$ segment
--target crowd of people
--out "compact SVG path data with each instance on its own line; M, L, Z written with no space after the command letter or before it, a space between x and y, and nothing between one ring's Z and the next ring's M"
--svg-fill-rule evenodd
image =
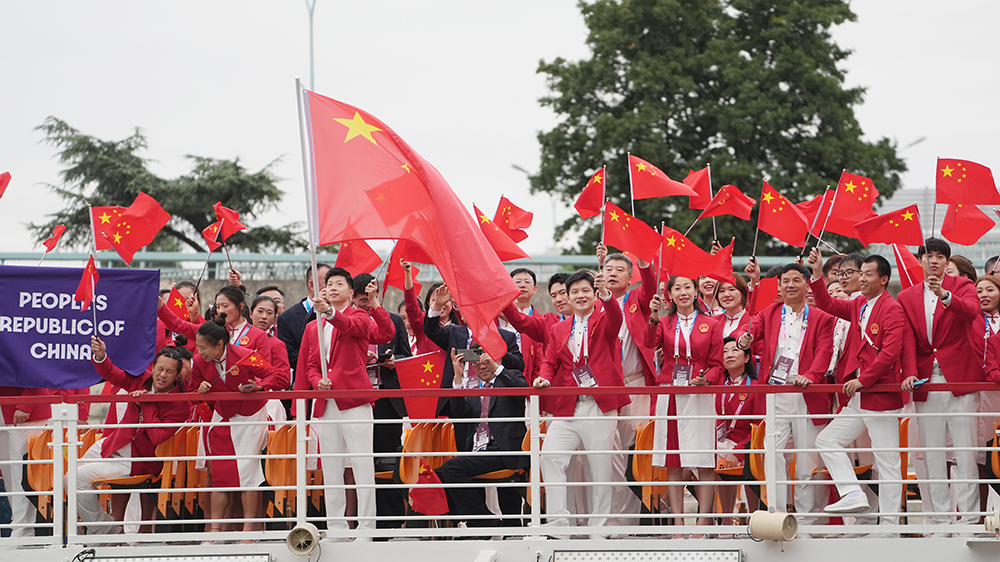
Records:
M859 460L872 459L874 480L905 480L899 454L899 419L909 413L932 414L912 419L910 445L930 448L913 459L923 501L931 523L977 524L989 490L973 481L996 477L981 448L994 435L1000 391L921 390L922 383L1000 382L1000 282L989 261L983 276L943 240L929 237L917 252L925 277L893 298L888 291L893 269L882 255L836 255L824 261L820 252L763 273L753 257L732 283L672 276L661 285L653 265L597 247L599 269L554 274L545 284L555 312L540 312L531 304L539 287L534 271L520 267L510 273L521 294L496 319L507 350L493 357L479 346L445 284L434 284L421 301L406 261L404 300L392 313L381 305L376 278L323 264L306 272L307 297L287 308L280 288L268 285L249 297L236 270L205 310L195 283L183 281L173 287L188 302L185 320L159 299L156 357L145 374L132 375L116 367L101 338L92 337L92 362L108 393L190 393L190 401L119 402L109 409L107 423L135 424L139 427L109 428L83 458L75 481L78 489L92 491L99 479L158 472L158 462L145 460L187 420L207 421L199 446L211 491L205 531L229 530L218 520L244 517L243 530L261 530L263 466L257 457L266 445L267 425L298 416L337 423L313 424L322 461L328 528L347 529L352 518L359 529L402 526L407 513L406 494L374 485L379 453L399 452L408 418L403 399L378 397L378 389L400 389L394 361L443 349L449 358L440 383L443 388L621 388L621 393L540 394L539 407L547 422L540 458L547 532L557 535L582 522L592 527L635 523L641 506L626 482L627 452L654 415L652 465L666 470L667 493L660 508L682 525L686 484L694 480L699 524L712 525L718 501L724 514L735 511L735 485L716 485L719 469L743 469L744 479L752 479L747 460L753 427L767 415L764 394L740 391L750 385L841 384L840 393L784 392L774 395L778 447L821 451L785 455L794 465L794 511L810 524L845 515L897 525L902 486L883 485L875 498L854 473ZM491 471L527 468L528 456L507 453L521 451L526 430L524 396L440 397L436 416L453 419L458 453L434 471L443 483L469 483ZM472 526L521 525L525 504L517 488L446 487L449 515ZM27 439L47 423L50 406L3 406L8 464L2 470L8 491L19 492ZM79 496L78 512L89 534L121 531L122 501L106 513L93 493ZM371 390L371 397L313 400L307 413L267 396L269 390ZM26 495L10 495L14 536L31 535L35 509ZM642 394L641 387L723 386L717 393ZM778 298L772 303L757 303L762 276L777 278ZM780 485L768 498L780 512L790 506L789 485ZM204 402L197 396L221 392L245 393L245 400ZM0 391L9 396L81 392L7 388ZM836 485L836 495L813 474L824 466ZM761 503L756 487L746 486L750 511ZM789 462L777 462L777 481L788 480ZM877 452L848 454L852 446Z

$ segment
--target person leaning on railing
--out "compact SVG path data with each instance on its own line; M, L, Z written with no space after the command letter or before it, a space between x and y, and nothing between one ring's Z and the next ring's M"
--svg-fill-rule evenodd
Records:
M190 404L186 401L165 401L161 402L124 402L124 412L118 414L117 424L178 424L164 427L105 427L100 440L90 447L81 459L77 473L76 486L79 491L94 491L94 480L145 474L158 474L163 462L155 460L131 461L138 457L154 457L156 447L172 437L190 414ZM138 376L132 375L114 365L107 355L105 342L95 336L91 337L92 361L98 374L117 389L121 389L135 396L149 394L183 393L193 354L183 347L187 342L183 335L178 335L176 340L158 352L151 367ZM83 523L120 521L124 513L109 514L100 508L98 494L79 494L78 499L78 513ZM87 525L86 534L104 534L122 532L119 525ZM68 474L64 481L69 485Z
M729 387L725 392L715 395L716 411L719 416L716 427L717 451L717 464L720 469L743 467L743 473L736 477L722 477L726 480L754 480L744 451L749 448L752 432L752 424L759 424L766 412L764 394L746 392L746 387L754 383L757 377L754 356L738 347L736 337L728 336L723 341L723 365L725 369L723 386ZM718 486L718 495L723 513L732 513L735 507L736 486ZM759 505L758 496L747 486L747 505L752 512ZM736 416L754 416L758 419L743 418L739 420Z

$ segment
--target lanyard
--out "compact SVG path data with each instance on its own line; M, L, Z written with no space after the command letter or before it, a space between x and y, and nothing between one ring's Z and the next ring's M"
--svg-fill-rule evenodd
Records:
M869 336L866 329L867 327L863 322L865 311L870 303L866 302L862 307L860 316L859 317L859 326L861 329L861 333L864 338L870 346L871 345L877 351L881 351L873 342ZM880 294L879 297L876 297L876 302L881 296Z
M990 320L990 316L985 311L983 312L985 324L984 347L983 363L985 366L986 360L987 348L988 346L986 341L992 334L992 329Z
M746 399L742 399L733 416L735 416L730 423L730 431L734 428L738 420L737 417L740 416L741 412L745 405ZM724 400L721 410L725 413L725 407L728 405L731 395L727 395L723 394ZM744 374L744 381L740 385L750 385L750 378ZM725 385L727 386L731 385L731 380L727 374Z
M787 305L783 305L781 311L781 324L779 332L779 344L777 356L782 356L786 350L785 347L786 341L785 317L786 313ZM808 305L804 307L804 310L801 330L798 341L800 348L804 341L804 336L808 326L808 320L810 311Z
M698 311L695 310L694 315L691 319L691 326L683 333L686 345L686 359L690 365L691 359L691 341L690 336L698 316ZM680 327L681 319L680 315L676 313L675 318L674 354L675 363L679 356L679 342L682 332Z
M314 306L312 302L307 298L304 302L304 306L307 311L307 313L312 313L314 308Z
M249 322L246 322L243 329L240 332L235 338L235 340L231 340L232 345L241 346L240 342L243 336L247 335L250 328Z
M584 363L587 362L589 355L588 346L589 334L588 330L589 324L589 317L583 324L582 336L581 353ZM575 342L576 330L576 318L575 314L572 321L572 325L570 339L572 346L572 350L574 363L578 363L581 356L577 355Z

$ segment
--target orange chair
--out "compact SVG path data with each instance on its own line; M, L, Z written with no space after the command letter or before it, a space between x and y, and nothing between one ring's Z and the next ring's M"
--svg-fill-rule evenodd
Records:
M31 491L37 492L38 496L31 496L43 521L51 522L52 518L53 464L53 453L51 444L52 438L52 429L46 429L36 436L29 436L27 460L32 461L47 461L48 464L29 464L25 465L27 476L27 483Z
M655 421L650 421L642 424L637 428L636 441L631 460L631 471L627 479L634 482L659 482L666 481L666 475L664 469L652 466L652 458L653 440L655 428ZM660 498L666 491L666 486L654 486L650 484L642 484L640 499L647 513L659 513Z

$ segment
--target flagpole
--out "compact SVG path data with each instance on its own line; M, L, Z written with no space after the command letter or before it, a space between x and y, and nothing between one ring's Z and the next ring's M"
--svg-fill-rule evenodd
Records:
M937 196L937 189L935 189L935 197L932 203L932 225L929 236L933 238L936 225L936 218ZM936 160L935 167L935 175L936 177L937 170L936 166L940 160L940 156L938 156Z
M826 230L830 216L832 215L832 212L835 207L835 202L837 198L839 192L839 188L834 193L827 215L825 219L819 235L817 237L818 242L823 242L822 237Z
M913 282L903 262L902 256L897 244L893 244L894 253L898 263L901 265L902 273L905 274L910 285L913 285Z
M706 167L708 171L709 185L709 189L710 199L714 197L712 189L710 163L707 163ZM714 216L712 217L713 233L713 240L717 241L718 239L716 223L716 217Z
M756 252L759 234L760 228L759 224L760 220L760 208L758 211L758 219L755 234L752 253L751 258L756 262ZM767 183L769 179L766 175L764 178L764 182ZM763 195L764 187L762 184L761 193L761 199Z
M94 336L98 336L98 328L96 310L97 303L96 300L97 297L96 292L96 283L94 280L93 270L89 273L92 287L92 295L93 297L91 305L93 317L93 332ZM94 256L92 251L90 257L92 260ZM96 262L95 264L95 271L96 269ZM95 243L96 245L96 238Z
M299 113L300 137L303 161L304 185L305 189L310 258L314 293L314 298L319 298L319 281L316 252L318 244L318 209L316 201L317 188L315 184L313 149L311 138L311 127L306 118L308 104L305 89L296 77L296 95ZM328 380L327 357L327 347L324 338L324 323L318 314L316 324L320 349L320 356L322 380Z
M198 293L200 286L200 284L203 279L209 265L210 258L211 258L212 251L210 248L205 264L196 284L195 293Z
M627 163L629 174L629 186L631 206L631 213L633 217L635 217L634 196L634 192L632 182L632 174L630 156L630 152L627 152Z
M48 251L44 252L40 260L36 266L40 266L44 260L47 255Z
M810 237L818 221L826 200L825 197L831 187L828 184L827 188L821 196L821 205L814 216L814 220L807 233L803 248L799 255L800 259L804 257L807 252Z
M665 222L661 220L661 230L660 232L661 238L659 250L659 257L657 273L657 283L656 290L659 291L659 286L662 281L663 259L663 237L665 230Z
M391 257L398 243L398 240L395 240L393 246L385 260L381 262L379 267L376 271L374 276L373 276L375 280L378 280L379 275L381 274L384 267L385 267L387 271L387 265L391 259Z
M601 218L601 243L604 244L605 242L605 223L606 209L606 205L610 200L606 198L602 205Z

